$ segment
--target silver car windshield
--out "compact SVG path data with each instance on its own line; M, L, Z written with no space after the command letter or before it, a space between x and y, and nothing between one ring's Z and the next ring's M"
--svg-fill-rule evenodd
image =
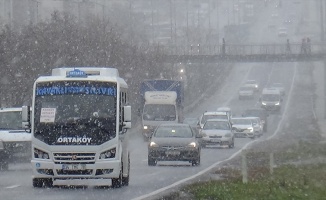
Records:
M226 122L222 121L207 121L204 126L203 129L206 130L213 130L211 129L220 130L230 130L230 125L229 123L225 121Z

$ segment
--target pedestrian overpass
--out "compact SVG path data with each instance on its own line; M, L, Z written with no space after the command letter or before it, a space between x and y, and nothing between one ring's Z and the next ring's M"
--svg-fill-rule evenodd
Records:
M288 45L284 44L263 44L225 45L208 45L170 46L162 46L160 45L154 47L164 54L164 62L171 63L207 63L230 62L300 62L321 61L326 60L326 43L318 43L302 46L302 44L292 44Z

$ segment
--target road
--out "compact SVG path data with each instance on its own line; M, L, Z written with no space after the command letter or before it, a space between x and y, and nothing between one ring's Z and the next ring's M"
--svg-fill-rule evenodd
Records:
M81 199L115 199L141 199L147 197L147 194L153 193L157 190L168 187L179 181L188 178L208 169L213 165L229 158L240 152L245 147L255 140L244 138L235 139L235 149L213 148L208 148L202 149L201 160L201 166L192 167L189 163L183 162L159 162L157 166L153 167L147 166L147 143L143 141L142 137L138 130L134 128L129 134L130 139L131 169L130 186L117 189L104 188L62 188L58 187L50 188L32 188L30 164L21 164L11 165L9 171L0 171L0 198L5 200L16 199L33 200L37 199L48 200ZM246 63L234 65L232 70L225 83L219 87L212 86L210 91L212 95L186 115L190 117L197 117L203 112L207 110L215 110L221 106L228 106L232 108L234 115L240 116L244 109L259 106L258 101L259 95L257 94L254 99L242 100L238 100L237 92L242 83L248 79L255 79L260 83L261 87L267 86L273 82L280 82L284 84L287 94L284 98L281 113L271 114L268 119L268 130L257 142L273 136L279 128L282 123L290 123L291 120L284 117L287 112L288 108L295 104L295 99L291 97L291 91L298 81L294 81L297 76L298 68L304 67L305 63L274 63L258 64ZM275 41L280 40L275 32L272 32L268 29L264 19L269 18L273 8L267 8L268 10L262 14L261 18L254 24L251 30L252 32L247 40L251 41ZM290 30L294 32L296 25L292 24Z

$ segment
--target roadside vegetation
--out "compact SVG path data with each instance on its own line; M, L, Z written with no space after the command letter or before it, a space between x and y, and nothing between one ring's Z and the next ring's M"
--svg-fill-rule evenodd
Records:
M262 199L268 200L301 199L326 199L326 191L324 187L326 184L326 143L302 141L274 153L275 165L271 173L269 165L269 154L266 152L248 152L246 156L248 164L248 182L244 183L240 164L238 159L231 165L224 166L215 171L214 174L218 175L219 179L215 180L209 180L198 182L184 187L179 191L166 197L160 198L165 200L180 199L205 200L218 200L239 199L243 200Z

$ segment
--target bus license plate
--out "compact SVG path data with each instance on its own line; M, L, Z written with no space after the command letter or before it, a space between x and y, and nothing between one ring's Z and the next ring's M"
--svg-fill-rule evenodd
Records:
M63 164L62 167L63 170L84 170L86 169L86 165L84 164Z

